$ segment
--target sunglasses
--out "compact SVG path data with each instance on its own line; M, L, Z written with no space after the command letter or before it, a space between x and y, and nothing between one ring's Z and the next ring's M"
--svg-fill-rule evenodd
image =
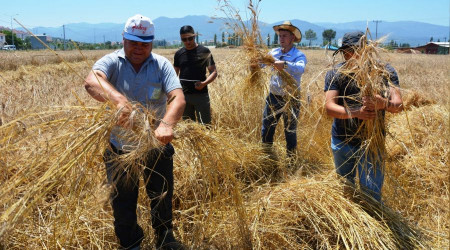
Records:
M194 36L190 36L192 37L181 38L181 39L183 42L192 41L194 38Z

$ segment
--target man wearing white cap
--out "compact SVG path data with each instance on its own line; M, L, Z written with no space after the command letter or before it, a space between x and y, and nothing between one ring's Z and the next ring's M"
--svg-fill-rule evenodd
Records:
M297 144L297 137L296 133L297 125L297 119L299 114L300 104L299 100L290 100L296 103L292 106L292 110L285 110L286 102L285 96L290 93L285 93L282 87L285 82L276 74L271 77L270 84L270 92L266 99L266 105L264 111L262 125L262 142L269 154L273 154L272 149L276 127L281 116L283 117L287 153L289 157L294 157ZM294 46L294 42L299 43L302 37L300 30L289 21L285 21L284 23L273 27L274 31L279 35L280 43L281 47L272 49L270 53L275 60L272 67L278 70L285 70L295 79L298 89L300 88L301 77L305 69L307 61L305 54L300 51Z
M174 149L170 143L173 138L173 129L175 125L181 118L185 104L182 88L175 72L170 62L162 56L152 53L152 42L154 38L154 25L150 19L138 14L128 19L123 32L123 40L124 48L106 55L95 63L92 70L85 80L85 88L92 97L101 102L110 101L115 105L120 112L117 125L121 127L114 130L130 129L130 116L132 109L132 103L138 103L155 112L159 122L155 130L155 136L164 146L159 149L150 150L146 158L146 167L142 172L145 181L147 194L151 200L152 225L157 238L156 249L180 249L184 248L174 237L172 230L173 162ZM128 143L117 136L113 132L110 139L111 149L105 152L104 157L107 173L108 181L114 185L111 201L113 209L115 231L123 249L139 249L144 236L142 228L138 225L136 211L139 186L139 176L131 175L124 170L115 161L114 155L125 153Z

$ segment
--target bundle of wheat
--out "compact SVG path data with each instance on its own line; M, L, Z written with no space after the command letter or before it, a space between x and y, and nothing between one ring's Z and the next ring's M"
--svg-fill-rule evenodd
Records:
M77 186L77 182L84 181L87 177L82 174L82 170L90 168L100 160L86 160L92 158L101 157L107 147L111 131L116 123L117 112L108 108L108 103L102 106L94 108L81 106L61 107L51 108L45 111L31 112L7 123L0 127L0 133L2 137L0 150L1 160L5 171L1 180L5 184L0 193L3 204L1 219L4 224L2 231L13 228L15 224L25 219L32 208L36 208L41 202L65 185ZM126 154L116 157L120 167L127 166L134 171L139 171L139 161L142 160L148 150L159 146L150 128L149 122L152 118L151 114L146 114L141 109L142 117L132 117L136 122L133 129L126 133L129 138L138 139L138 146L128 150ZM76 180L71 180L67 177L75 174ZM59 134L54 134L56 130Z
M390 206L401 211L408 217L414 218L422 228L430 229L426 233L432 240L434 247L439 248L449 243L448 233L449 223L445 216L449 211L448 203L449 199L448 179L449 173L448 163L449 149L449 113L447 108L440 105L431 105L409 110L403 115L392 117L389 121L389 132L392 136L388 136L387 145L389 155L387 172L388 176L385 195ZM431 230L434 226L438 229Z
M260 34L258 17L259 13L258 5L260 1L257 2L250 0L247 7L250 12L250 18L249 23L243 21L239 12L228 0L222 0L221 8L223 13L227 16L229 20L228 25L238 36L242 38L243 44L243 49L244 53L240 60L247 63L243 64L250 69L250 74L246 79L244 84L242 86L246 97L249 91L261 94L267 92L268 88L267 79L261 68L262 65L268 65L272 66L275 60L269 53L269 51ZM296 80L284 69L282 70L272 70L270 74L277 74L281 79L282 83L281 87L286 95L284 97L286 104L283 110L289 115L289 119L292 119L295 115L293 111L294 105L298 105L300 101L300 92Z
M343 248L350 249L357 248L382 249L407 248L425 246L417 231L409 226L400 215L374 204L368 209L368 205L361 206L347 199L342 192L342 186L337 180L293 179L288 182L272 188L268 188L252 198L253 220L252 228L254 232L256 244L262 248L319 249ZM372 213L380 215L378 220L365 211L376 211Z

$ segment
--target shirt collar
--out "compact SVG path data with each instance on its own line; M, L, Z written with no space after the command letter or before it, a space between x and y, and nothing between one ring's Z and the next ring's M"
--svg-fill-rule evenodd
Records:
M118 56L118 57L122 58L126 60L126 56L123 48L119 50L117 54ZM144 61L143 66L149 62L152 61L156 60L153 55L153 53L151 53L149 57Z
M126 58L125 55L123 47L122 49L118 50L117 54L118 56L119 57L125 59Z
M279 49L279 53L282 54L293 55L296 48L294 45L287 53L283 53L282 50L281 46Z

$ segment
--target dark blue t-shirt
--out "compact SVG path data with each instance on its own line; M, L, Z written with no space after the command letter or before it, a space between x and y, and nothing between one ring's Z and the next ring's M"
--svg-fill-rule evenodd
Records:
M324 91L333 90L339 91L337 103L338 104L347 108L357 107L361 107L361 100L359 96L360 90L355 81L351 77L338 72L343 63L339 63L333 70L328 71L326 75ZM357 131L363 121L357 118L345 119L340 119L334 118L331 133L333 137L351 145L359 145L361 142L361 138L357 135ZM399 81L398 76L394 68L388 64L386 64L385 69L390 73L384 80L384 84L388 87L390 83L399 87ZM381 96L387 97L386 93L380 93ZM384 110L382 114L384 118Z

